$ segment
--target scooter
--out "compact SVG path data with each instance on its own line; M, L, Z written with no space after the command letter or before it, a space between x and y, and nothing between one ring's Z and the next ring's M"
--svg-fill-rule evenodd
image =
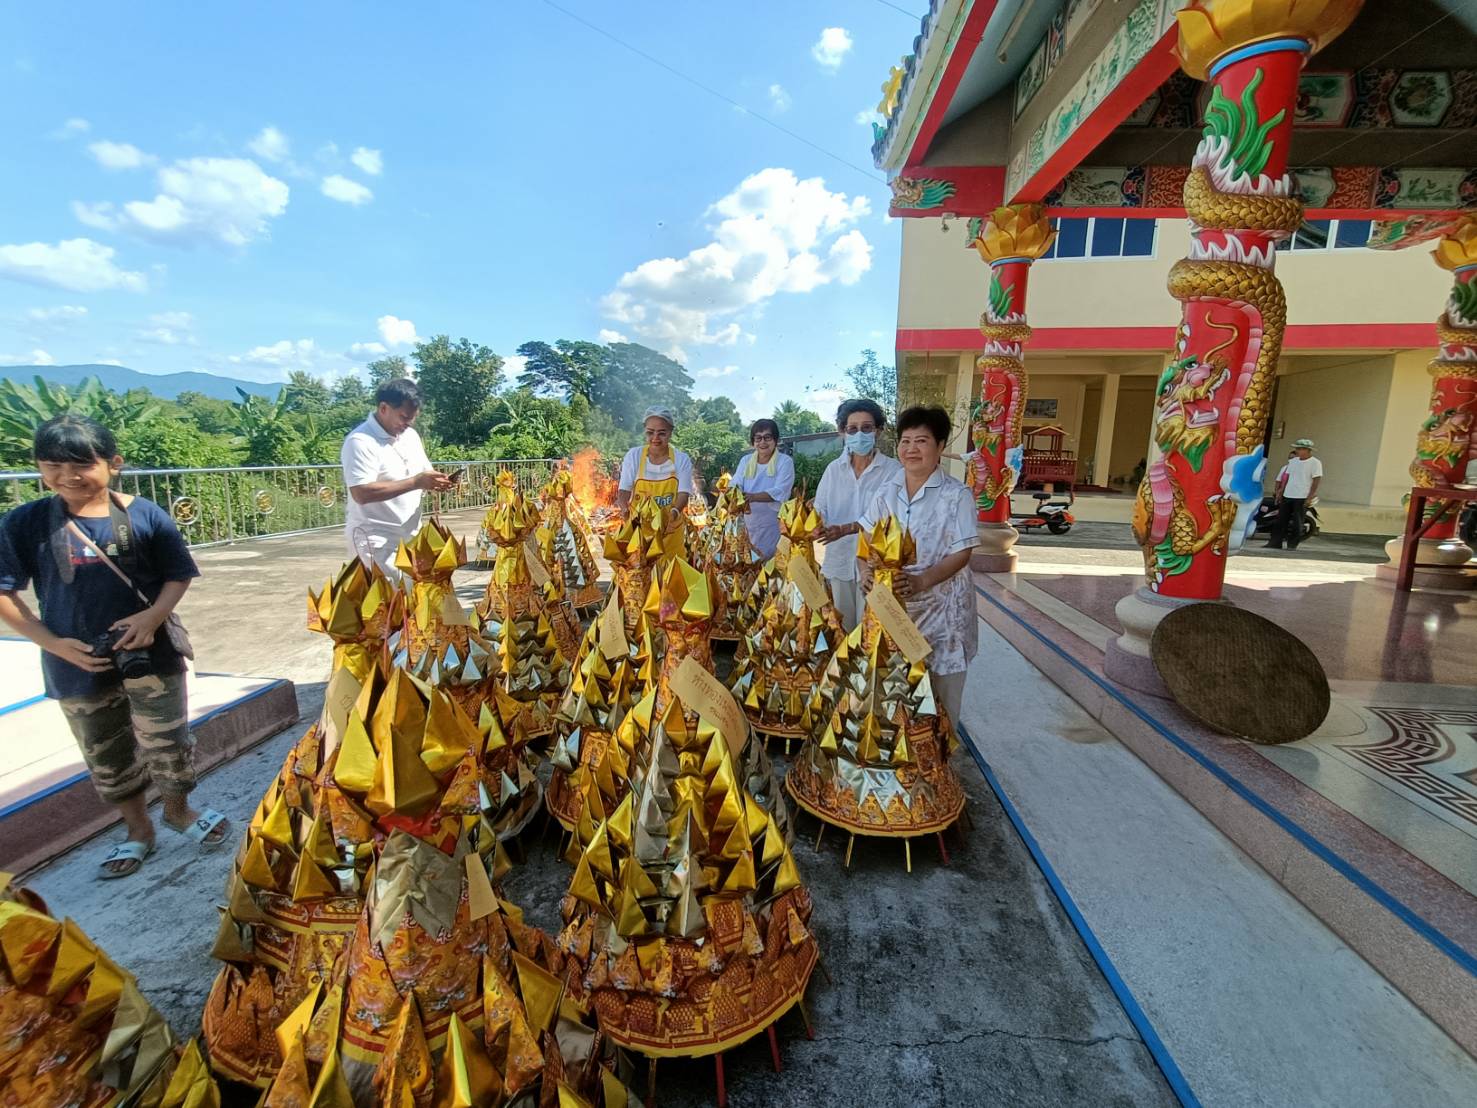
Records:
M1276 496L1265 496L1254 516L1256 534L1271 534L1277 515ZM1318 497L1310 498L1306 505L1302 536L1300 542L1318 534L1320 530L1320 524L1317 508Z
M1032 495L1037 502L1035 512L1031 515L1013 521L1018 530L1029 532L1040 527L1046 527L1052 534L1061 535L1069 532L1076 518L1067 510L1075 500L1075 495L1069 493L1069 499L1052 501L1053 493L1047 492L1038 492Z

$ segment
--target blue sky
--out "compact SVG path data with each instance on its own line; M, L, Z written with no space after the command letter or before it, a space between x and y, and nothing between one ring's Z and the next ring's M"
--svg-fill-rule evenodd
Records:
M466 335L508 356L524 340L623 336L679 356L697 379L697 395L730 394L751 417L790 397L833 411L834 397L814 390L839 380L862 348L892 349L900 228L886 218L887 187L870 162L870 113L888 69L910 48L918 20L879 0L669 3L558 0L568 10L803 137L799 142L600 35L543 0L475 4L7 5L0 17L0 362L118 362L149 373L191 369L273 381L300 367L335 378L383 352L406 353L415 336Z

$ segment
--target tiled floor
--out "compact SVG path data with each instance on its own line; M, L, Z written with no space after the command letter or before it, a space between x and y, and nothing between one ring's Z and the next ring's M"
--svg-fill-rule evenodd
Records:
M1226 597L1233 603L1275 621L1305 641L1324 666L1333 690L1333 706L1323 727L1304 740L1278 747L1245 747L1390 840L1469 893L1477 894L1477 594L1400 593L1374 579L1372 566L1322 567L1270 564L1263 559L1227 576ZM1023 563L1015 576L996 575L993 579L1099 650L1121 630L1113 606L1141 584L1141 575L1130 566Z

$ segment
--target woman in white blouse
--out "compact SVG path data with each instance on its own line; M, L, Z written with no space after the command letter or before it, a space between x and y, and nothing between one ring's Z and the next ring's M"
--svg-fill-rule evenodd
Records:
M977 510L971 489L939 468L953 426L942 407L913 407L900 414L897 425L900 472L883 484L861 515L860 527L867 531L878 521L892 515L911 533L916 547L915 561L895 580L894 590L932 648L927 663L935 693L957 727L968 666L978 649L978 620L971 576L967 570L972 549L977 545Z
M752 424L749 437L754 450L741 459L731 483L745 494L748 510L745 521L750 541L755 551L766 561L775 554L779 538L778 512L781 504L789 498L795 477L793 459L778 451L779 427L773 419L759 419Z

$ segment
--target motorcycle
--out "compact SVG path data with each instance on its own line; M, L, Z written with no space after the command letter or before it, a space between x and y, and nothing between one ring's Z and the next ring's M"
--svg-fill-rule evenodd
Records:
M1255 534L1271 534L1278 512L1275 496L1264 496L1255 514ZM1303 531L1300 542L1318 534L1320 530L1320 523L1317 508L1318 497L1313 497L1308 502L1305 508Z
M1069 500L1052 500L1054 493L1038 492L1032 495L1037 502L1035 511L1032 515L1018 518L1013 521L1018 530L1028 532L1043 526L1054 535L1064 535L1070 531L1076 518L1067 510L1075 498L1074 494L1069 494Z

